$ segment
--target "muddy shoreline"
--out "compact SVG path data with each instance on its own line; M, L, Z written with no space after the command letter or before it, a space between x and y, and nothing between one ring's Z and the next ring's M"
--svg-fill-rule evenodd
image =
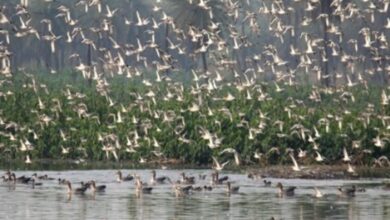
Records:
M306 179L348 179L371 178L390 178L390 168L378 168L362 166L358 167L355 167L355 173L348 173L346 166L338 165L314 165L305 167L300 171L293 171L291 166L273 166L261 168L249 168L248 173L256 173L264 177L280 178L289 179L293 178Z
M264 167L256 166L245 166L237 167L233 166L227 167L221 172L233 172L247 174L252 174L254 178L279 178L290 179L294 178L307 179L348 179L371 178L390 178L390 167L378 167L356 166L355 169L355 173L347 173L347 165L312 165L304 166L301 171L293 171L291 166L283 165L275 165ZM153 162L145 163L141 164L133 161L122 161L118 162L106 161L88 161L60 160L43 159L39 160L35 160L32 164L25 164L21 161L2 161L0 164L0 169L7 170L7 169L16 170L86 170L125 169L210 169L212 165L203 165L176 163L164 163L164 164Z

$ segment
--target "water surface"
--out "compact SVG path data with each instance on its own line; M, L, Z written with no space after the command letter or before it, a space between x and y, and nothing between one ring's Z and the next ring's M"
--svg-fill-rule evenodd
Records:
M32 220L43 219L141 219L268 219L272 217L280 219L390 219L390 191L383 190L381 184L384 179L366 180L329 180L269 179L273 186L266 188L261 180L250 180L244 174L224 173L220 175L228 175L233 185L241 186L238 194L228 196L225 191L225 186L218 186L210 192L195 192L190 196L177 198L174 193L170 184L160 185L155 186L151 195L136 196L134 182L128 182L116 183L115 170L91 170L89 171L39 171L38 175L48 174L50 177L70 179L75 189L83 181L95 180L99 184L107 185L107 192L94 195L89 191L83 196L77 195L68 196L65 186L59 185L57 181L40 181L44 185L33 188L29 185L17 184L15 188L6 183L0 183L0 196L2 203L0 207L1 219L27 219ZM210 185L210 170L157 170L157 176L167 176L174 180L179 180L179 173L183 171L190 175L208 174L207 179L197 182L196 186ZM354 185L365 188L366 192L357 193L356 197L350 198L344 198L337 195L337 187ZM287 186L297 186L296 196L289 198L281 198L277 196L277 191L274 186L278 181ZM149 182L151 175L151 170L121 170L125 175L137 173L145 182ZM323 198L313 198L315 185L325 194ZM17 176L25 175L30 176L36 171L15 172Z

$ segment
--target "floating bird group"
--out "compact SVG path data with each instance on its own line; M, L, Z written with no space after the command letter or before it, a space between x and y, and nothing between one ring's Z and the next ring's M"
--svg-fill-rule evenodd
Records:
M211 174L211 181L209 185L198 185L204 182L202 178L189 177L184 174L186 173L180 173L181 179L174 182L167 177L168 182L160 181L153 181L149 184L142 181L141 176L137 174L132 175L135 193L138 198L145 194L151 194L161 187L154 188L158 185L171 185L173 194L177 197L184 197L189 196L200 191L206 192L219 189L225 187L224 192L229 196L236 194L246 195L244 193L239 193L240 187L236 182L230 180L229 176L219 177L219 172L214 170ZM90 195L94 196L108 192L109 194L109 190L106 185L97 185L95 180L91 180L86 182L80 182L80 187L73 187L71 181L59 178L57 179L46 175L39 176L35 173L29 177L24 176L16 177L15 173L8 171L2 176L3 182L2 184L7 184L11 189L15 190L17 184L24 185L31 185L31 188L34 189L45 184L44 182L51 181L58 182L58 184L64 186L69 200L72 195L86 195L90 190ZM350 187L337 187L337 194L341 197L355 197L357 193L363 193L367 190L363 188L357 188L355 184ZM276 187L275 194L279 197L291 197L295 195L295 191L300 187L293 186L285 187L280 181L274 186ZM317 187L313 187L314 191L313 197L317 198L321 198L325 196ZM260 184L254 187L270 187L273 183L267 179L263 179L263 185ZM383 189L388 191L388 184L384 183ZM156 175L156 171L152 170L152 175ZM190 178L190 182L183 181L183 178L188 180ZM221 194L224 191L220 190ZM122 171L118 171L117 174L121 172ZM44 188L40 188L39 189L44 190ZM154 180L157 177L153 177Z

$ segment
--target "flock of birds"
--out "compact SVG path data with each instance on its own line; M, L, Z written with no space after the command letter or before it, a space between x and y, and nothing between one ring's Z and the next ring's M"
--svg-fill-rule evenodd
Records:
M185 197L197 192L206 192L214 190L220 190L221 186L225 186L225 191L227 195L238 194L240 187L229 180L229 176L220 176L218 171L211 172L211 178L210 183L202 186L196 184L207 181L207 174L201 174L197 177L193 176L187 176L184 172L180 173L180 179L176 181L171 180L168 176L157 176L156 171L152 170L151 178L149 183L142 181L140 176L136 174L129 174L125 177L119 169L116 174L116 182L119 183L134 181L136 197L140 197L144 194L152 194L155 185L171 185L174 193L176 197ZM94 195L105 192L107 187L106 185L97 185L95 181L91 180L87 182L80 182L81 186L76 188L74 188L69 180L58 178L58 179L44 175L40 176L35 173L31 177L24 176L16 177L14 173L8 170L2 177L3 181L3 184L8 184L9 188L15 190L16 184L31 185L33 188L42 186L44 181L58 181L58 185L63 185L67 187L67 193L70 197L73 194L82 195L86 194L88 190ZM353 185L350 187L338 187L337 190L339 196L346 197L354 197L356 192L366 192L365 188L357 187ZM298 188L294 186L284 187L280 181L275 186L277 189L277 195L280 197L290 197L295 195L295 190ZM321 198L325 195L316 187L312 187L314 192L313 196L317 198ZM273 182L263 179L263 187L271 187ZM384 190L390 190L390 184L385 184L383 187ZM248 174L248 178L255 180L255 179Z
M262 51L250 58L256 66L240 71L234 70L237 62L229 55L250 46L249 39L232 25L228 25L230 37L221 38L222 24L216 23L211 19L208 28L200 29L190 25L187 31L175 25L176 20L166 14L159 0L153 4L154 17L146 17L136 10L135 21L122 17L128 28L141 28L151 36L147 41L137 38L135 46L115 40L114 30L113 19L119 17L120 8L112 8L101 0L80 0L59 6L56 18L62 21L68 31L63 37L55 33L52 20L44 19L39 22L39 29L32 25L33 16L29 12L30 0L22 0L13 9L4 4L0 12L0 52L0 72L5 78L0 81L0 87L13 82L8 77L12 76L11 53L8 49L13 37L21 39L35 37L48 44L51 53L55 54L62 49L57 47L59 40L71 44L76 41L89 46L103 55L95 62L89 64L82 59L83 55L75 53L68 57L78 63L75 67L85 78L93 80L100 95L106 98L110 120L102 122L102 117L83 101L87 95L69 86L63 89L65 99L45 100L44 95L50 93L48 86L35 80L35 76L25 69L17 67L28 77L23 87L36 93L37 107L31 110L31 118L37 122L32 126L7 119L7 115L0 115L0 134L8 140L7 145L2 144L0 150L12 147L23 153L27 164L33 163L30 152L36 150L34 145L48 126L59 122L63 106L72 106L74 116L65 115L66 124L83 119L105 126L109 129L97 134L97 142L108 158L113 157L117 160L124 154L137 152L142 145L154 146L149 157L164 158L164 144L151 134L162 132L155 121L172 128L179 143L189 145L194 144L195 139L205 142L210 149L218 151L218 155L231 155L236 165L241 166L243 162L237 149L224 147L224 138L221 134L221 119L227 119L234 127L247 130L247 140L252 141L268 129L277 129L280 139L294 136L307 144L311 149L287 148L286 154L293 165L292 169L298 172L302 170L299 159L309 158L321 164L327 159L321 154L321 147L318 140L332 129L339 129L340 136L347 137L348 130L354 132L359 125L366 128L375 120L381 121L376 125L377 137L369 143L381 150L389 144L390 117L383 112L376 111L374 105L370 103L357 115L359 124L349 124L346 119L352 113L347 109L343 112L330 112L309 127L304 126L307 115L322 110L308 107L305 113L296 111L297 107L304 106L309 102L320 104L324 96L332 94L334 105L345 105L356 101L352 89L359 86L367 89L368 80L357 69L353 77L339 73L335 74L337 79L345 78L345 86L333 88L322 88L314 86L307 100L289 98L285 107L280 110L278 117L269 112L264 112L259 108L258 113L251 118L239 109L234 109L228 104L240 99L262 103L270 102L274 97L264 89L265 82L259 83L258 75L266 71L273 74L275 81L269 84L277 94L285 92L286 88L296 88L298 71L315 72L320 81L331 76L324 74L318 62L327 62L328 58L324 51L332 49L332 59L338 59L352 70L361 58L355 55L360 50L368 50L371 55L367 62L385 63L368 70L370 76L379 71L389 74L390 67L386 62L390 57L384 53L388 50L389 17L378 31L371 31L370 24L375 24L375 18L388 13L389 1L362 0L362 4L369 6L366 10L360 10L358 6L351 2L345 5L341 0L332 0L333 15L321 13L317 19L324 20L328 35L340 37L339 41L324 42L323 38L307 32L301 32L305 47L297 48L290 44L290 55L300 61L294 70L272 44L265 46ZM269 29L281 41L293 35L296 27L286 24L283 16L294 11L292 7L285 7L284 1L265 2L254 12L247 11L245 18L238 17L240 9L239 2L231 0L220 0L235 21L242 19L242 25L248 25L253 33L260 30L256 16L270 16L272 20ZM192 70L192 86L186 89L183 83L173 81L168 73L176 68L175 56L186 55L195 58L207 53L211 54L217 68L203 72ZM110 78L117 75L141 79L146 92L138 91L130 94L134 100L130 103L118 103L110 95ZM352 140L352 145L343 148L341 161L345 162L349 173L356 173L353 164L358 164L360 158L373 153L368 146L362 146L361 140ZM339 25L329 16L338 17L341 21L370 18L356 38L348 41L351 48L341 48L344 34L341 29L342 21ZM86 13L96 12L103 18L98 27L81 27L72 10L81 9ZM197 131L188 136L186 117L188 113L213 122L213 127L196 126ZM158 44L155 33L165 25L170 26L175 37L167 38L168 51ZM284 155L277 146L269 146L266 152L253 151L251 159L260 161L272 155ZM81 151L88 158L86 151L81 145L93 136L87 135L77 140L81 147L61 146L61 153L66 156L71 151ZM210 1L200 0L188 0L189 4L207 12L212 19L213 13ZM72 127L57 131L63 143L67 142L78 129ZM177 111L170 109L160 110L156 105L157 101L178 103L183 107ZM122 124L131 124L136 128L120 138L116 132ZM381 167L390 167L390 162L386 155L381 155L371 163ZM321 7L320 0L309 0L304 11L309 13ZM389 105L388 89L384 88L378 101L384 109ZM220 171L231 161L220 162L219 158L212 156L213 169ZM97 44L91 35L109 39L110 45L106 47ZM199 43L199 48L190 52L184 45L186 40ZM139 177L135 177L137 189L145 192L152 189L143 185ZM143 76L142 69L155 71L155 80L148 79ZM0 98L11 99L15 92L9 91L0 91ZM304 27L315 21L305 16L300 27ZM233 71L233 80L229 81L221 71ZM91 181L82 190L100 188ZM187 106L184 95L186 90L191 96L191 103ZM146 52L153 53L157 60L149 60ZM215 51L220 51L223 58L216 61ZM234 92L219 93L224 88L231 88ZM138 65L129 65L128 60L136 60ZM159 86L163 81L168 86L162 90ZM210 104L205 101L206 97L218 104ZM6 179L17 181L16 177L8 175ZM239 190L228 184L228 191ZM142 163L148 160L145 156L138 159ZM55 1L46 0L47 4L54 4ZM129 113L135 109L139 114ZM74 191L68 181L69 190Z

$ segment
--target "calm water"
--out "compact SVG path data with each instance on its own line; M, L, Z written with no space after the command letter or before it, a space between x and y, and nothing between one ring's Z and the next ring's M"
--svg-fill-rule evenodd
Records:
M156 185L151 195L143 195L140 199L135 196L134 182L116 183L115 170L98 171L48 171L36 172L40 175L47 174L51 177L69 179L73 184L73 188L78 187L80 181L96 180L97 184L103 184L107 185L106 193L93 195L89 192L82 196L74 195L69 199L64 185L58 185L57 181L40 181L44 184L34 189L30 186L17 184L14 190L6 183L0 183L0 194L1 201L0 210L0 219L26 219L30 220L41 219L162 219L267 219L273 218L282 219L390 219L390 191L382 190L380 183L384 180L362 180L354 181L332 180L299 180L269 179L274 184L279 181L288 186L297 185L296 196L289 198L279 198L275 187L264 187L262 180L250 180L245 175L228 173L233 185L240 185L240 194L227 196L223 185L210 192L195 192L191 195L183 198L176 198L171 185ZM353 198L342 198L337 195L337 186L349 186L353 184L366 188L366 192L359 193ZM141 175L143 180L149 182L151 175L150 170L121 170L125 175L129 173ZM165 175L174 180L179 179L179 173L183 170L157 170L157 176ZM313 186L317 186L326 195L319 199L313 198ZM211 171L203 170L185 170L187 175L210 174ZM206 179L196 184L202 186L210 183L210 175ZM16 172L16 176L31 175L35 172Z

